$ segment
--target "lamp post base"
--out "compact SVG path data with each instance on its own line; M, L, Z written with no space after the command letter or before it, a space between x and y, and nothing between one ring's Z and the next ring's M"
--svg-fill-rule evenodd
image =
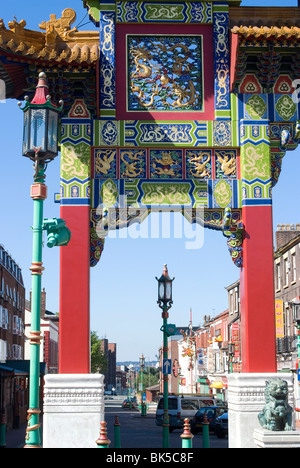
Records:
M43 448L97 448L96 442L99 437L100 426L104 419L104 376L99 374L55 374L45 376L44 408L43 429Z

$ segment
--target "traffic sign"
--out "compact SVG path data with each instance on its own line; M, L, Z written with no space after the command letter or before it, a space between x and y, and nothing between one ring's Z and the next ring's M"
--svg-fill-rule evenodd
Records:
M163 374L171 374L171 359L164 359L163 362Z

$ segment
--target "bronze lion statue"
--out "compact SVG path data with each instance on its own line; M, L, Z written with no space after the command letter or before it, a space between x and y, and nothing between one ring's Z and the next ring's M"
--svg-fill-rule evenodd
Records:
M262 411L259 413L258 418L260 423L263 428L273 431L287 431L292 430L292 421L293 409L288 403L288 386L287 382L279 378L277 378L266 382L265 397L266 404Z

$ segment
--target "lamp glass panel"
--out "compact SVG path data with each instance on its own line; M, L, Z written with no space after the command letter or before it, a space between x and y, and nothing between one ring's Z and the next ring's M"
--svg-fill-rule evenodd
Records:
M164 300L164 283L160 282L158 288L158 299L160 300Z
M31 111L26 111L28 112L24 112L24 116L23 133L23 155L25 155L26 154L28 150L29 140L29 112Z
M58 132L58 116L57 112L51 111L49 111L48 130L48 151L52 152L57 154L58 150L58 136L57 138Z
M45 144L46 144L45 140L46 132L46 109L31 109L30 142L30 151L34 148L41 148L40 151L45 152L46 150Z
M167 300L171 300L172 298L172 283L170 282L166 282L166 290L165 297L166 295L165 299Z

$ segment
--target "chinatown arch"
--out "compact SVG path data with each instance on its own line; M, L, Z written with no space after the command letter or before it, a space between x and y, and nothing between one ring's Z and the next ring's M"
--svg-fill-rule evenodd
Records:
M298 124L299 108L295 83L299 75L300 9L290 7L242 7L239 0L220 1L108 1L82 0L92 22L93 32L79 31L73 26L77 15L71 8L65 8L60 18L49 14L34 31L26 29L26 21L13 19L6 25L0 19L0 77L6 84L6 97L23 101L25 94L33 97L39 72L46 72L52 101L64 100L64 109L61 118L61 190L56 199L61 207L61 216L73 234L69 245L60 250L60 341L59 374L90 374L90 270L100 262L107 230L126 227L133 222L142 222L153 209L169 209L182 212L190 221L219 231L240 274L241 292L241 323L242 375L277 373L274 307L272 189L278 181L285 152L297 148L300 136Z

